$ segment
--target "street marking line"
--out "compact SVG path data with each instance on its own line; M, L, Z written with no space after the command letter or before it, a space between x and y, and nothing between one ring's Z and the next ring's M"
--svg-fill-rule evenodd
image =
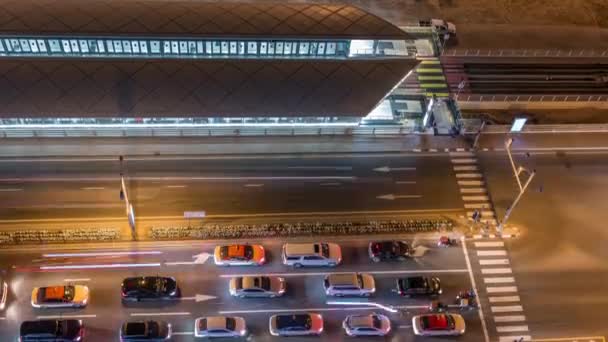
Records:
M196 176L192 177L172 176L164 176L160 177L148 176L132 176L128 179L136 181L154 181L158 182L177 181L200 181L204 182L217 181L302 181L325 180L337 180L354 181L358 177L350 176L256 176L234 177L210 177ZM101 177L46 177L0 178L0 182L29 182L33 183L38 182L90 182L105 181L110 182L115 181L120 178L114 177L99 176Z
M184 316L191 315L191 313L189 312L163 312L151 313L143 312L140 312L136 313L130 313L130 315L134 317L149 316Z
M484 188L460 188L460 192L463 193L485 193L488 191Z
M523 312L523 307L520 305L512 305L510 306L493 306L491 307L491 311L494 313L516 312Z
M511 336L500 336L499 338L499 342L504 342L523 341L532 341L532 340L531 336L527 335L515 335Z
M500 287L486 287L486 292L489 293L500 293L517 292L517 287L515 286L504 286Z
M462 248L466 263L469 276L474 293L479 293L476 284L469 256L465 238L463 237L461 240ZM485 342L489 342L489 335L482 307L479 306L477 311L482 325L482 329L484 334Z
M245 184L244 187L262 187L265 185L260 183L256 183L254 184Z
M194 335L194 332L192 331L189 331L185 332L172 332L172 335Z
M506 256L506 251L504 250L481 250L477 251L477 256Z
M267 313L271 313L278 312L276 313L295 312L320 312L343 311L350 311L373 310L378 310L378 307L374 306L343 306L339 307L308 308L278 309L280 308L272 309L265 309L243 310L230 310L218 311L219 315L234 314L246 314ZM428 305L411 305L409 306L393 306L393 308L406 309L423 309L428 308Z
M62 265L44 266L40 266L40 270L51 270L74 269L102 269L117 268L154 267L159 267L162 265L159 263L142 263L140 264L100 264L90 265L86 264L80 265Z
M447 84L445 83L421 83L418 85L422 88L429 88L438 89L447 88Z
M512 283L516 282L515 281L514 277L493 277L489 278L484 278L484 283L489 284L511 283Z
M479 261L480 265L484 266L487 265L506 265L510 264L510 263L508 259L480 259Z
M67 319L87 318L95 318L98 316L95 314L84 314L82 315L49 315L37 316L38 321L39 320L46 319L62 319L69 318Z
M479 213L481 213L482 218L491 218L495 216L494 212L490 210L483 210ZM472 217L474 213L474 211L467 211L466 214L468 217Z
M321 276L345 274L352 274L353 272L345 272L303 272L281 273L257 273L235 274L222 274L218 276L221 278L243 277L252 276L266 275L269 276L294 277L317 276ZM415 274L420 273L424 274L443 273L468 273L467 269L438 269L436 270L393 270L373 271L369 271L363 272L369 274L376 274L380 275L385 274Z
M139 255L159 255L164 253L161 251L129 251L125 252L102 252L80 253L51 253L41 255L45 258L68 257L78 257L101 256L116 256Z
M512 272L511 268L484 268L480 270L482 274L511 274Z
M417 77L418 81L446 81L445 76L441 75L420 75Z
M507 315L503 316L494 316L494 321L497 323L501 323L518 322L522 322L526 320L526 317L523 315Z
M478 169L479 168L475 165L458 165L460 166L455 166L453 167L454 171L477 171Z
M465 201L489 201L489 197L484 195L479 195L481 196L462 196L462 200Z
M427 64L440 64L442 63L438 60L423 60L419 63L422 65Z
M481 173L457 173L456 176L456 178L468 178L466 179L473 178L483 178L483 177Z
M91 280L90 278L67 278L62 281L66 282L87 282Z
M168 188L184 188L187 186L185 185L168 185L164 187Z
M476 248L483 247L504 247L504 242L502 241L479 241L474 243Z
M474 157L475 155L474 153L469 151L465 151L461 148L457 148L457 151L455 151L449 152L449 156L452 157Z
M593 341L594 340L600 340L595 342L606 342L606 340L604 336L592 336L590 337L573 337L555 338L551 338L537 339L531 340L529 341L540 342L549 342L568 341L572 341L587 342L583 340L591 340L589 342Z
M485 182L482 180L458 180L457 183L462 186L481 186L485 185Z
M465 209L491 209L491 207L492 207L490 203L465 203L464 205Z
M423 68L419 67L415 69L416 73L436 73L441 74L443 73L443 69L439 68Z
M495 303L514 302L518 302L520 301L520 297L516 295L517 296L503 296L493 297L489 297L489 302L491 303Z
M286 168L288 169L299 170L329 170L348 171L352 171L354 167L350 166L290 166Z
M103 190L106 188L104 187L82 187L81 190Z
M497 326L496 328L498 333L518 332L530 331L527 325L521 325L519 326Z
M455 158L450 161L454 164L475 164L477 163L477 159L475 158Z

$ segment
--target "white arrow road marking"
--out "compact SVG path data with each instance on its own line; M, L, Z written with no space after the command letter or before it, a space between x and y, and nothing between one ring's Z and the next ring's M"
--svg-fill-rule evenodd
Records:
M385 173L395 171L414 171L417 169L414 167L396 167L392 168L388 166L384 166L382 167L374 168L373 171L379 172L383 172Z
M134 317L149 316L186 316L192 314L189 312L163 312L153 313L143 312L139 312L137 313L131 313L130 315Z
M386 195L382 195L375 197L378 199L388 200L392 200L406 198L420 198L423 196L421 195L400 195L388 194Z
M196 302L198 302L210 300L217 298L216 296L215 296L196 294L195 296L189 297L182 297L181 300L193 300Z
M86 314L84 315L53 315L41 316L37 316L38 321L39 320L46 319L70 319L89 318L95 318L98 316L95 314Z
M165 265L170 266L183 265L187 265L204 264L211 256L211 254L204 252L193 256L191 257L195 260L191 261L185 261L169 262L165 262Z

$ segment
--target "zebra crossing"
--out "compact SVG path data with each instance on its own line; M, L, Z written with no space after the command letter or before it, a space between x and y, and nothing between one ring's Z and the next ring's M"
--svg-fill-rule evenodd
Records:
M476 276L481 278L482 282L479 288L480 294L485 290L490 316L494 323L499 342L532 341L529 330L516 283L510 263L504 241L498 238L473 241L473 250L479 267Z
M495 226L497 224L496 220L496 216L488 194L485 181L483 175L479 169L477 159L474 152L462 150L449 153L461 195L466 210L466 216L472 219L476 210L480 215L480 222Z
M440 60L436 57L432 57L430 58L423 58L415 70L419 86L427 97L431 97L435 96L440 97L449 97L449 86L444 75Z

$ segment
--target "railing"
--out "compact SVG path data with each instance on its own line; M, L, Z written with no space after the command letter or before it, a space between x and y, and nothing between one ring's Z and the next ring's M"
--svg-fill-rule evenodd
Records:
M604 102L608 101L608 95L491 95L469 94L460 94L455 96L454 95L455 100L461 102Z
M608 124L529 124L531 125L526 125L520 133L540 134L545 133L608 133ZM510 133L511 125L497 125L492 124L484 126L482 134L505 134ZM464 119L463 121L464 134L477 134L481 125L481 120L477 119Z
M451 49L443 51L443 56L466 57L524 57L522 58L539 57L568 58L579 58L583 57L592 58L608 58L608 49L594 50L596 49L571 49L567 50L553 49Z
M187 127L180 126L146 127L131 127L127 128L115 127L94 127L90 128L84 127L35 127L29 128L22 125L16 129L5 125L0 130L0 138L50 138L89 137L93 138L102 137L209 137L230 136L234 137L245 136L329 136L333 135L348 136L364 135L379 136L401 135L418 133L415 127L393 126L357 126L303 127L271 127L267 128L259 127Z

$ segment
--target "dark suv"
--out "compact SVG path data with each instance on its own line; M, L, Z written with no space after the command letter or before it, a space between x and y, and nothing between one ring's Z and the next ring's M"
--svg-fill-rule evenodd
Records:
M82 341L84 334L84 328L82 322L83 321L70 319L71 320L48 320L26 321L21 324L20 331L20 342L69 342Z
M171 326L169 323L162 321L128 321L122 324L120 332L120 342L149 342L151 341L158 342L170 340L171 336Z
M153 277L134 277L124 279L121 285L121 293L123 302L133 302L149 300L171 300L180 297L180 292L176 280L173 278L169 277L151 276Z
M369 256L374 262L378 262L386 260L397 260L402 261L409 257L411 252L410 246L406 243L401 241L375 241L370 243L368 249Z
M436 296L442 293L441 284L439 278L435 277L427 277L418 276L414 277L401 278L397 279L397 291L400 295L405 297L418 296Z

